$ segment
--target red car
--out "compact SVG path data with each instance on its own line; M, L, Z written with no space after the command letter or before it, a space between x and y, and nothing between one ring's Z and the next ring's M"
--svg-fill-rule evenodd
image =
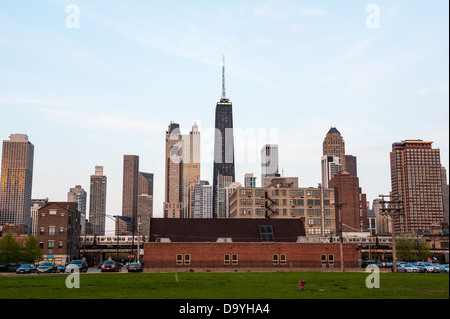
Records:
M109 261L105 261L101 267L101 272L119 272L120 270L120 266L118 262L107 260Z

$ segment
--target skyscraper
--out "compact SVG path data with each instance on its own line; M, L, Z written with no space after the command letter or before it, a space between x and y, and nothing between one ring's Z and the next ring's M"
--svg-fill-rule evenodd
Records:
M261 153L261 175L262 179L269 176L274 177L280 177L279 170L278 148L278 144L267 144L262 147Z
M78 206L78 210L80 213L81 218L80 222L81 228L81 234L85 234L86 226L86 212L87 196L87 192L83 189L81 185L77 185L73 188L69 189L67 202L76 202Z
M194 207L193 218L212 218L212 185L207 181L200 180L195 186L194 195Z
M345 159L346 171L351 175L357 177L357 157L352 155L345 155Z
M165 199L163 209L164 218L178 218L182 217L183 203L183 186L182 182L183 174L182 147L182 136L180 132L179 124L171 122L166 132L165 173Z
M248 173L244 175L244 187L255 188L256 186L256 177L254 177L252 173Z
M394 230L397 232L419 232L423 230L430 230L433 224L441 224L444 220L443 189L440 156L440 149L432 149L432 142L428 142L420 140L406 140L401 142L393 143L390 155L391 177L392 194L393 200L399 200L403 202L402 204L404 216L393 220Z
M183 209L182 218L192 218L194 213L190 211L190 188L191 184L195 184L199 182L200 178L200 134L198 127L195 122L189 134L182 135L182 148L183 176L182 180L183 194Z
M217 103L215 113L215 138L214 153L213 176L213 216L214 218L226 216L226 208L225 187L233 183L235 180L234 147L233 121L232 108L232 104L228 98L226 98L225 85L225 63L223 63L222 72L222 96L219 102Z
M153 185L154 175L153 173L139 172L138 181L138 195L153 195Z
M130 223L127 227L127 232L133 232L136 230L137 214L138 197L139 173L139 157L135 155L124 155L123 182L122 214L122 216L130 218Z
M92 228L93 233L101 236L105 235L106 204L107 182L107 177L103 175L103 166L95 166L95 174L90 176L90 194L89 217L89 222Z
M27 134L11 134L9 140L4 140L3 145L1 169L0 202L0 227L7 223L17 225L25 225L30 232L30 217L32 186L34 151L34 145L29 142Z
M328 188L329 182L334 175L338 174L338 172L342 170L341 158L336 156L323 155L321 159L322 175L322 183L323 187Z
M342 170L346 170L345 153L345 143L341 134L334 126L328 132L323 142L323 155L332 156L338 156L341 160Z

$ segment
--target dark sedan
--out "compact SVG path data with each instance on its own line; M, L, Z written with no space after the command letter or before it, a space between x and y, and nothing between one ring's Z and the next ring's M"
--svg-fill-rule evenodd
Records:
M16 274L24 274L35 273L36 271L36 267L34 265L30 264L23 264L18 268L16 270Z
M58 271L57 268L56 264L52 262L42 262L37 268L37 272L40 273L55 273Z
M133 262L128 265L128 272L141 272L143 271L143 267L142 267L141 263L137 262Z

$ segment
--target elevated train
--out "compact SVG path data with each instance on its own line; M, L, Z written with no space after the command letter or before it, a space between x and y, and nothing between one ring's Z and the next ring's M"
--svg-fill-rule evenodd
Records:
M140 240L141 246L144 242L148 241L148 237L140 235L139 237L137 235L134 236L130 235L126 235L116 236L108 235L104 236L90 235L84 235L80 237L80 243L81 247L87 247L85 248L94 247L104 247L117 246L117 243L121 247L125 247L139 244L138 243L138 237Z

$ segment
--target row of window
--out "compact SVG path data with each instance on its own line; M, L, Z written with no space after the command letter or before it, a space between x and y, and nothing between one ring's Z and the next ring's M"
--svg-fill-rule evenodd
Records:
M56 248L56 243L54 240L50 240L48 241L47 242L47 248L50 249L55 249L55 248L59 249L63 249L64 247L64 241L58 241L58 245ZM42 242L40 242L39 245L41 249L44 249L44 243ZM70 243L68 242L66 242L66 248L69 249L70 247Z
M294 190L289 190L290 197L291 196L305 196L305 191L300 189L292 189ZM289 192L285 189L281 190L277 189L273 190L271 190L272 194L276 196L282 195L283 196L287 196L287 192ZM320 190L306 190L306 196L309 196L320 197ZM240 195L247 196L251 196L253 195L253 191L254 190L246 188L248 189L241 189L240 191ZM265 189L255 189L255 195L258 196L265 196ZM330 195L330 190L323 190L323 196L325 197L329 197Z
M177 254L176 257L176 264L179 265L190 265L192 260L190 254ZM224 254L224 265L238 265L239 261L239 255L237 254ZM273 265L285 265L287 261L286 254L274 254L273 253L272 258Z
M290 205L293 206L303 206L304 204L304 199L290 199ZM244 206L249 206L253 205L253 200L248 198L241 198L240 200L240 204ZM307 201L307 205L310 206L320 206L321 204L321 200L319 199L314 200L312 199L308 199ZM259 205L264 206L266 201L264 200L266 199L255 199L255 205ZM323 205L327 206L331 205L331 201L326 199L327 200L323 200ZM281 203L282 207L287 205L287 199L283 199L282 198ZM280 205L280 201L279 199L275 199L275 205Z
M305 210L303 209L290 209L289 211L291 216L305 216ZM321 210L319 209L307 209L307 215L310 216L315 216L313 215L320 216L321 214ZM240 214L243 215L252 215L253 213L253 209L251 208L241 208L240 210ZM275 214L280 216L280 212L285 217L288 213L288 209L275 209ZM265 215L265 209L263 208L256 208L255 210L255 214L258 215ZM330 216L331 214L331 210L329 209L324 209L324 215L326 216Z
M56 226L49 226L47 235L56 235ZM45 235L45 227L40 227L40 235ZM59 227L59 235L64 235L64 227Z

